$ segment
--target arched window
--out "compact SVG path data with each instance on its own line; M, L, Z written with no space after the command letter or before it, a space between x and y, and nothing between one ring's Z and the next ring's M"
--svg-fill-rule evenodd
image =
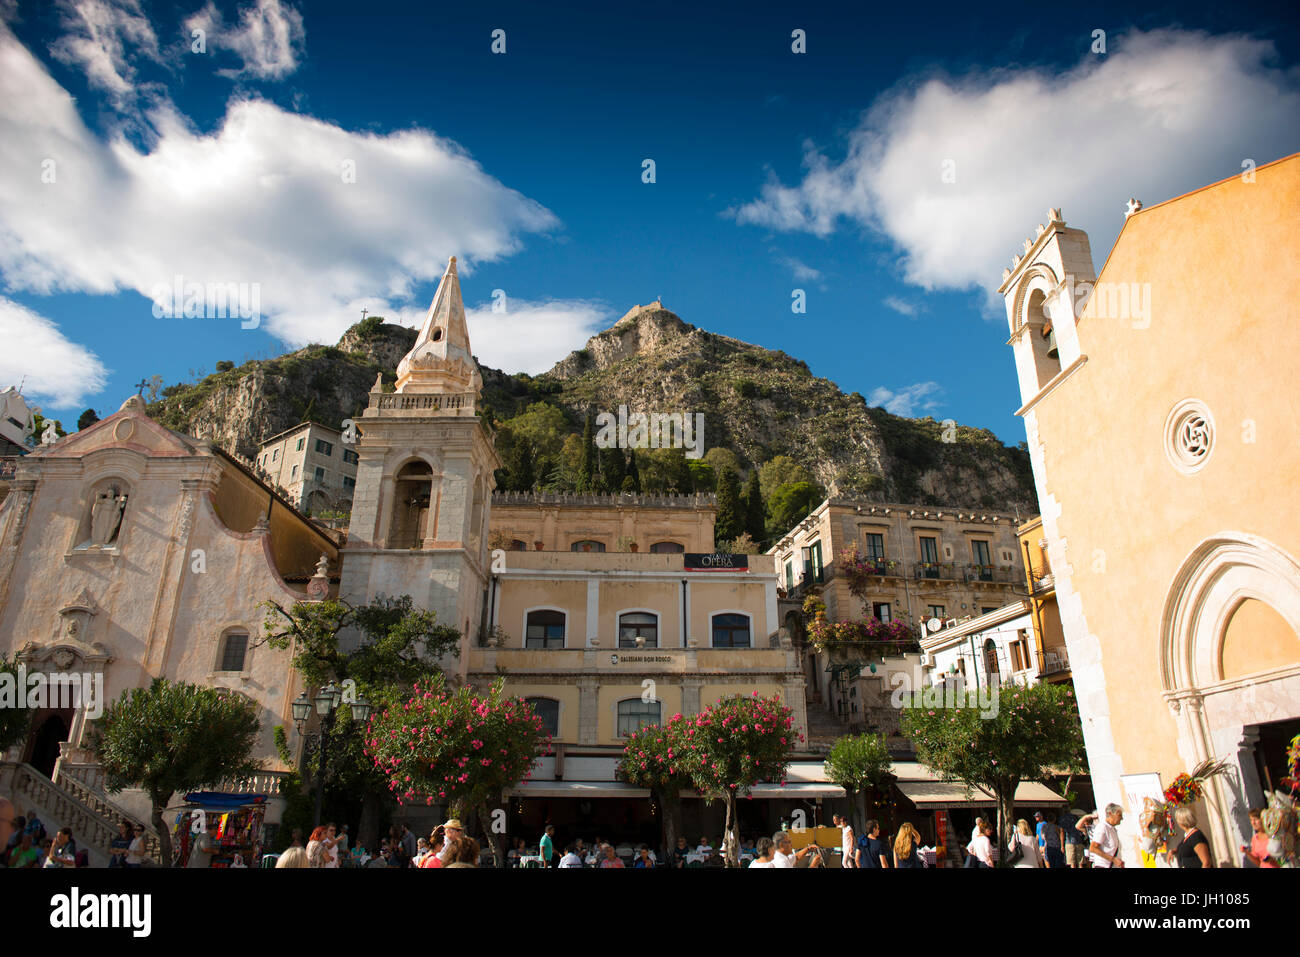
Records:
M220 657L217 670L223 672L244 672L249 641L249 635L247 631L242 629L230 629L221 638Z
M576 552L605 552L606 548L604 543L593 540L583 540L574 542L571 546L571 551Z
M712 619L712 647L717 648L751 648L750 621L748 615L729 613L714 615Z
M663 541L652 544L650 549L651 553L665 554L674 553L684 553L684 546L676 542L668 541Z
M655 614L642 612L632 612L619 615L619 647L624 648L649 647L658 648L658 618ZM639 644L637 638L645 639Z
M544 729L552 738L559 737L559 702L554 699L542 697L530 697L525 699L533 708L535 713L542 719Z
M527 551L527 545L523 540L513 539L510 544L510 550L515 551Z
M419 460L405 464L395 477L394 496L388 542L390 548L420 548L424 539L431 501L433 476L431 465Z
M646 726L661 724L661 704L657 701L642 701L639 697L618 702L617 708L617 734L621 737L626 737Z
M983 651L985 668L989 684L993 685L996 681L999 674L999 668L996 644L990 637L984 642Z
M540 610L527 613L525 647L533 649L563 649L565 644L565 613L553 610Z

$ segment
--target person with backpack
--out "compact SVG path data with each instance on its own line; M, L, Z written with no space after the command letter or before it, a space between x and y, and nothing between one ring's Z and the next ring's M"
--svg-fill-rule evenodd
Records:
M880 836L879 822L873 819L866 822L863 835L857 840L857 864L858 868L885 869L889 867L887 846Z

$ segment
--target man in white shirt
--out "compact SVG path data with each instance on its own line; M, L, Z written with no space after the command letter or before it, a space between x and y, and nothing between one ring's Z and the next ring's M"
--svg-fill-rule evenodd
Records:
M1124 867L1124 861L1119 857L1120 843L1116 828L1122 822L1123 812L1119 805L1112 803L1105 807L1105 819L1096 825L1091 838L1089 853L1094 867L1101 868Z
M776 849L772 864L773 868L794 868L797 861L806 856L812 849L813 845L806 846L797 852L793 850L792 841L789 833L782 831L774 834L773 839Z
M576 851L574 845L569 845L559 863L558 868L583 868L583 863L581 858Z
M856 866L854 832L846 817L842 815L834 815L834 820L840 829L842 837L842 867L848 869Z

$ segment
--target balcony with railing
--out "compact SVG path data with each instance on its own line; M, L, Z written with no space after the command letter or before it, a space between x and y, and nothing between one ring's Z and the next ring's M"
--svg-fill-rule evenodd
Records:
M1068 673L1070 669L1068 652L1065 646L1061 645L1044 649L1042 653L1042 669L1040 673L1042 677L1046 677Z
M415 416L425 416L429 415L450 416L460 415L471 416L475 414L475 394L471 392L455 394L421 393L405 393L371 394L366 415L373 415L378 411Z

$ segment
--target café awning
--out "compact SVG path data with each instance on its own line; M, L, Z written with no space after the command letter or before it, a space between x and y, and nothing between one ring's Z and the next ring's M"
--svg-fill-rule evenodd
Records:
M784 787L777 784L764 783L755 785L750 790L751 796L756 799L786 799L839 798L846 796L845 789L836 785L827 783L801 782L787 781Z
M928 781L901 781L896 781L896 786L908 800L921 810L935 810L973 807L994 806L996 802L981 790L976 789L968 793L963 785L958 782Z
M519 798L613 798L648 799L651 792L647 789L635 788L620 782L590 781L525 781L508 791L509 796Z

